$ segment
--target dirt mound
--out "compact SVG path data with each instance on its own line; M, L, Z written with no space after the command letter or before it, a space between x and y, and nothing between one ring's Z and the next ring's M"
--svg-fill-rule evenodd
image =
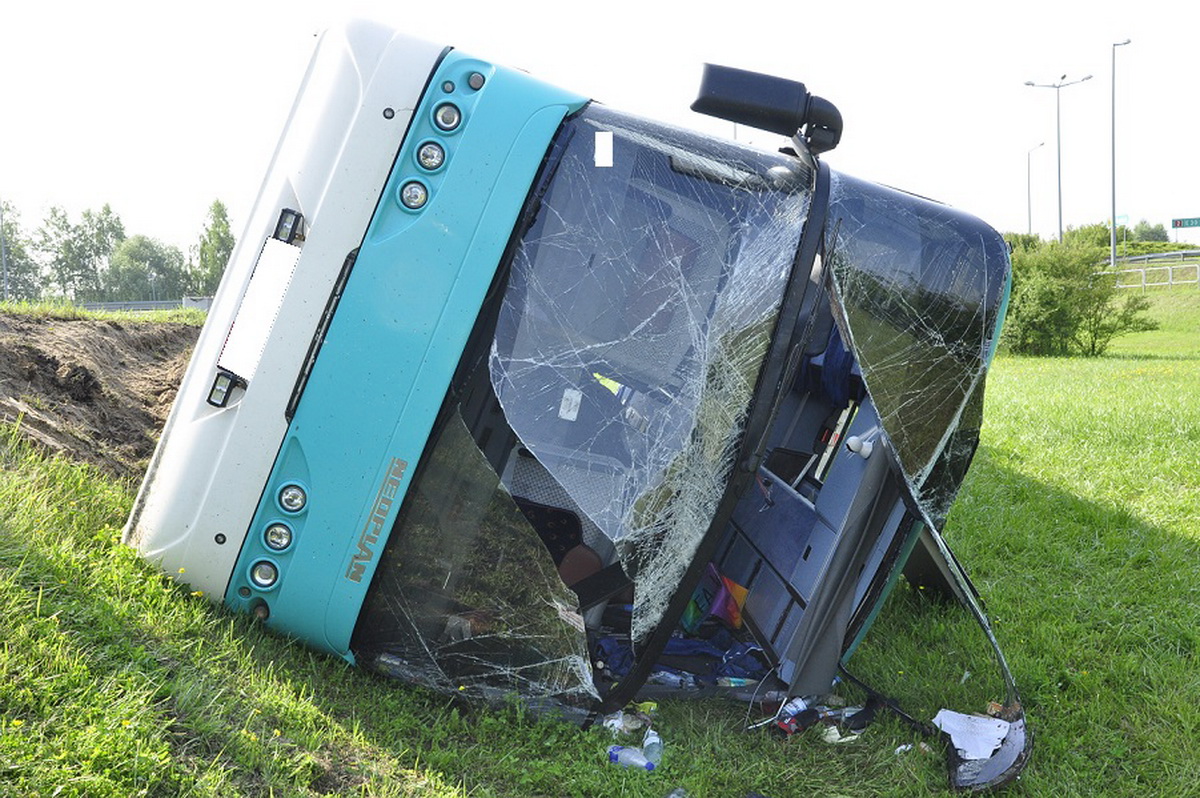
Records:
M137 480L154 449L200 329L180 324L55 319L0 313L0 420L18 424L23 434L51 450L94 464L119 477Z

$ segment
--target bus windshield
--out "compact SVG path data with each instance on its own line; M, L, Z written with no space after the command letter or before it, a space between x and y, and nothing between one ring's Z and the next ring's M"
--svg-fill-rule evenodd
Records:
M490 364L492 386L515 435L609 540L637 589L632 636L637 640L654 627L713 516L731 470L748 407L791 271L811 196L813 168L797 158L764 153L636 118L593 105L566 122L558 138L559 158L536 215L516 249L497 324ZM611 161L602 143L611 134Z

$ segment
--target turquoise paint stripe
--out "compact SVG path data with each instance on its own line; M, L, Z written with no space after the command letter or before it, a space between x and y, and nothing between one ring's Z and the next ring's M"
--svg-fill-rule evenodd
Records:
M991 343L985 359L985 366L989 368L995 356L999 343L1011 298L1013 281L1011 264L1006 275L1005 285L994 329Z
M586 104L585 98L550 87L522 74L452 52L442 62L414 119L363 242L350 279L279 454L227 591L226 604L244 611L265 600L273 628L352 661L349 640L378 559L419 460L466 341L540 163L563 118ZM261 541L264 528L277 519L292 523L296 542L283 554L268 553ZM275 503L279 489L295 481L309 492L308 507L290 516ZM263 592L248 581L249 568L266 556L280 569L278 586ZM429 173L416 164L415 150L426 141L438 141L447 153L445 166ZM455 132L445 133L433 123L436 108L449 100L461 109L464 121ZM428 204L416 213L399 204L400 189L415 180L429 191ZM481 91L470 90L467 77L475 71L487 78Z

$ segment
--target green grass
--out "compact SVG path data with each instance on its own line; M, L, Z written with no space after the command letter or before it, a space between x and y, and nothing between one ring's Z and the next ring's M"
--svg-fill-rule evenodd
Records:
M926 795L946 793L941 755L893 754L913 733L887 718L854 743L833 747L810 734L786 742L742 729L746 709L719 702L664 702L658 724L666 743L665 767L653 774L620 771L603 763L608 733L535 720L516 708L479 710L356 670L269 635L245 618L232 616L153 570L116 541L132 496L90 468L41 456L8 432L0 447L0 796L341 795L661 796L681 785L693 796ZM1200 778L1200 482L1200 301L1178 289L1153 296L1160 330L1119 339L1111 356L1094 360L999 358L991 375L983 444L945 532L982 593L1017 681L1035 737L1034 759L1013 795L1194 795ZM925 720L947 703L966 711L1002 694L978 629L954 606L927 601L902 585L855 658L852 666Z
M205 311L193 308L179 308L168 310L144 311L91 311L67 302L44 301L35 303L10 301L0 301L0 311L30 316L37 318L63 320L88 320L134 322L154 322L179 323L199 327L203 325L207 315Z
M1109 350L1112 355L1122 355L1132 357L1166 357L1172 359L1184 357L1200 357L1200 287L1191 285L1168 289L1149 289L1146 294L1151 301L1151 308L1148 315L1159 322L1159 329L1120 337L1113 341Z

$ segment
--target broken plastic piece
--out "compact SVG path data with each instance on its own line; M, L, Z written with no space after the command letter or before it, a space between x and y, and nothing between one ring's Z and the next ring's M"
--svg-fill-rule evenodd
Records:
M1001 719L961 713L942 708L932 721L934 725L949 735L954 746L963 759L984 759L990 757L1000 745L1010 728L1010 722Z

